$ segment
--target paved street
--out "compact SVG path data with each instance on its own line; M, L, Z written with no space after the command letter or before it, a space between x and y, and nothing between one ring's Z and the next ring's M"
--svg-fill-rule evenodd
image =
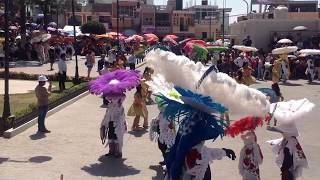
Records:
M53 67L54 71L49 71L50 67L50 63L46 63L46 64L40 66L38 61L26 61L28 62L22 61L17 61L19 62L14 62L10 63L10 71L13 72L23 72L29 74L42 74L46 75L58 73L58 67L57 62L55 62ZM79 76L86 77L87 75L87 68L85 65L85 57L83 56L78 56L78 58ZM75 68L76 64L75 61L75 57L73 57L73 60L70 60L66 61L68 69L67 71L67 75L73 77L75 74ZM94 77L98 76L97 69L97 65L92 69L91 76ZM96 59L96 63L101 58L97 56ZM5 69L0 69L1 72Z
M99 126L105 111L101 106L102 102L97 96L89 95L46 119L48 129L53 133L43 136L36 135L36 126L11 139L0 139L0 179L11 180L32 180L36 179L43 180L58 180L63 173L65 180L87 180L110 179L150 180L151 179L160 180L162 176L158 163L161 159L160 151L157 148L157 144L150 142L148 132L132 133L125 134L123 160L108 158L102 156L108 151L101 144L99 133ZM286 99L299 98L306 97L317 105L312 113L303 120L298 123L301 135L300 141L309 160L310 169L305 171L302 180L313 180L320 175L319 169L320 165L320 144L318 140L320 136L318 132L320 128L319 122L320 110L320 85L307 85L305 81L292 81L292 85L280 85ZM262 179L280 179L280 173L274 162L275 158L265 141L279 137L279 134L267 132L264 127L257 130L258 140L264 154L264 162L260 169L261 173ZM220 161L216 161L212 164L213 178L219 180L227 178L230 180L237 180L241 179L237 168L238 162L227 159ZM208 142L209 147L224 147L234 149L238 155L242 146L242 141L238 138L232 139L224 136L223 141L218 140L214 143ZM125 104L126 111L132 103L133 95L133 91L128 94ZM158 112L155 105L149 107L149 118L156 116ZM255 85L255 87L271 87L270 81ZM132 118L128 118L129 128L132 123Z

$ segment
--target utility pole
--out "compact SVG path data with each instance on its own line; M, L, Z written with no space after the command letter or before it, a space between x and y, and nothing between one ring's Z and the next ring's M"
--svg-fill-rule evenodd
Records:
M225 0L223 0L223 8L222 13L223 11L222 18L222 42L224 46L225 32Z
M118 55L120 50L120 45L119 30L119 0L117 0L117 42L118 50L117 48L118 53L117 51Z
M1 123L2 127L0 127L0 128L4 128L5 122L6 119L10 116L11 116L10 106L9 95L9 53L9 11L9 1L11 0L6 0L4 1L5 5L4 19L5 21L5 42L4 46L5 56L5 62L4 67L5 65L4 78L4 91L5 89L4 96L4 103L3 108L2 121Z
M76 49L76 26L75 28L76 24L75 8L75 3L74 1L76 0L72 0L72 8L73 22L74 40L74 44L73 44ZM74 85L75 84L79 84L80 82L78 68L78 62L77 53L75 53L76 66L75 69L75 76L73 80Z

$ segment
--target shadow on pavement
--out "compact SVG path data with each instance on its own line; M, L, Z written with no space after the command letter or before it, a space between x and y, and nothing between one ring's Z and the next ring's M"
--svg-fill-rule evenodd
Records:
M36 156L29 158L29 160L28 161L22 160L16 160L8 158L1 158L0 156L0 164L1 164L5 162L21 163L43 163L51 160L53 158L49 156Z
M156 173L156 176L152 177L152 180L163 180L164 178L163 174L163 170L161 166L159 165L151 165L150 164L149 169L156 171L157 175Z
M305 83L308 85L320 85L320 83L318 82L313 82L309 83Z
M36 157L32 157L27 161L34 163L43 163L51 160L53 158L49 156L34 156Z
M31 140L38 140L46 137L47 136L43 133L37 133L39 132L36 133L29 136Z
M300 84L298 84L290 82L285 82L287 83L281 83L281 85L286 86L303 86Z
M124 164L124 161L127 159L119 159L111 157L107 157L103 155L99 159L100 162L99 163L91 164L92 165L82 167L81 169L94 176L111 177L120 177L138 174L140 171L131 166Z
M129 131L128 133L136 137L141 137L146 133L148 132L147 129L140 129L142 130L133 131Z

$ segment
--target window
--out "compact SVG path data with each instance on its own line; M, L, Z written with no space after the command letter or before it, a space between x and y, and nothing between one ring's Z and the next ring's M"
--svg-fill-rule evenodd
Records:
M92 16L87 16L87 21L92 21Z

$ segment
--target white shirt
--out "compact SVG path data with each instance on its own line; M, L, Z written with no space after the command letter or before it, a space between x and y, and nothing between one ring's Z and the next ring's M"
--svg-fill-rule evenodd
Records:
M244 63L244 62L248 62L248 59L239 57L235 59L234 62L238 67L242 68Z
M66 62L61 59L58 61L58 65L59 73L62 74L63 72L67 72L67 67Z

